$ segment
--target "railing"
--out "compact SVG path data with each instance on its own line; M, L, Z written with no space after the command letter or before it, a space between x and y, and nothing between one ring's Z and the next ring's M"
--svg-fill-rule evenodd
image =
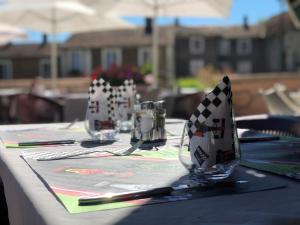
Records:
M276 83L280 83L286 86L289 91L295 91L300 89L300 75L295 73L264 73L262 74L242 75L237 78L232 80L233 100L234 108L236 115L248 115L255 114L268 113L268 109L264 100L260 94L259 95L259 90L265 90L271 88Z
M247 115L254 114L267 113L268 111L267 107L261 95L257 94L260 89L267 89L272 87L276 83L280 83L286 86L289 91L296 91L300 89L300 75L296 73L259 73L261 74L241 75L236 77L232 79L233 100L234 104L234 110L236 115ZM75 78L62 78L58 79L58 88L62 90L62 91L74 93L75 92L87 92L90 81L90 77L77 77ZM34 80L32 79L17 79L15 80L0 80L0 89L5 88L29 88ZM48 88L51 88L51 80L47 80L45 79L40 82ZM151 94L152 92L144 88L142 90Z
M87 92L90 81L91 83L90 77L78 77L70 78L62 78L58 79L57 84L57 88L63 91L72 93L75 92ZM5 88L20 88L29 89L32 84L34 81L34 79L11 79L9 80L0 80L0 89ZM51 89L51 80L49 79L40 79L39 82L40 83L46 87L47 89Z

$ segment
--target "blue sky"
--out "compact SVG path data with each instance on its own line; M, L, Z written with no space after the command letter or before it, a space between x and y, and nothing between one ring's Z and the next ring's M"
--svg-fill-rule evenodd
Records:
M185 25L193 25L191 26L200 25L234 25L241 24L244 16L248 16L248 20L250 24L254 24L258 22L266 19L281 12L287 10L283 0L233 0L232 10L229 17L224 19L192 18L180 18L180 24ZM41 42L41 33L32 30L28 30L28 39L24 42ZM130 22L134 24L142 25L144 23L144 19L139 17L126 17L125 19ZM174 22L174 18L159 18L159 24L171 24ZM69 36L69 34L59 34L57 40L62 41L66 40Z

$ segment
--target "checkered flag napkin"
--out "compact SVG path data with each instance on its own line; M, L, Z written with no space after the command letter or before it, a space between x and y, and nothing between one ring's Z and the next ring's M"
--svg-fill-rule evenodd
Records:
M234 123L232 108L232 99L231 84L229 79L226 75L222 80L204 99L197 108L197 109L190 118L187 125L187 131L190 139L189 146L192 162L203 169L207 169L217 164L228 162L235 159L235 153L238 147L236 143L236 129Z
M133 110L135 102L136 92L136 85L135 85L133 80L131 79L129 80L125 80L123 84L119 87L117 89L115 95L115 104L116 102L115 112L116 118L122 121L127 121L131 119L131 115L133 114Z
M114 91L110 84L102 79L103 78L99 78L92 81L90 85L88 94L89 94L87 113L87 118L89 121L89 129L91 130L100 131L105 125L105 128L109 127L109 124L112 124L115 119L115 100Z

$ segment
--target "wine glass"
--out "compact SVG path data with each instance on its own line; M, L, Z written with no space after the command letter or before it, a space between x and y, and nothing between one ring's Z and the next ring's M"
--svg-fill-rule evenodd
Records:
M196 135L189 135L189 129L188 122L186 122L183 130L180 144L179 155L179 159L182 164L190 173L192 179L198 182L208 182L222 180L228 178L233 172L239 161L240 157L240 152L237 135L236 129L234 129L234 137L232 141L234 142L233 149L221 150L217 147L221 144L216 142L220 140L215 139L215 133L209 127L204 124L201 125L203 132Z

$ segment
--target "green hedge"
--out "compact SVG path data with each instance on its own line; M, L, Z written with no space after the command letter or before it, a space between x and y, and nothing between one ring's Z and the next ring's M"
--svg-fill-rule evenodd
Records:
M176 80L178 81L176 82L178 87L181 88L195 88L200 91L201 91L208 87L205 84L201 83L199 79L195 78L181 78Z

